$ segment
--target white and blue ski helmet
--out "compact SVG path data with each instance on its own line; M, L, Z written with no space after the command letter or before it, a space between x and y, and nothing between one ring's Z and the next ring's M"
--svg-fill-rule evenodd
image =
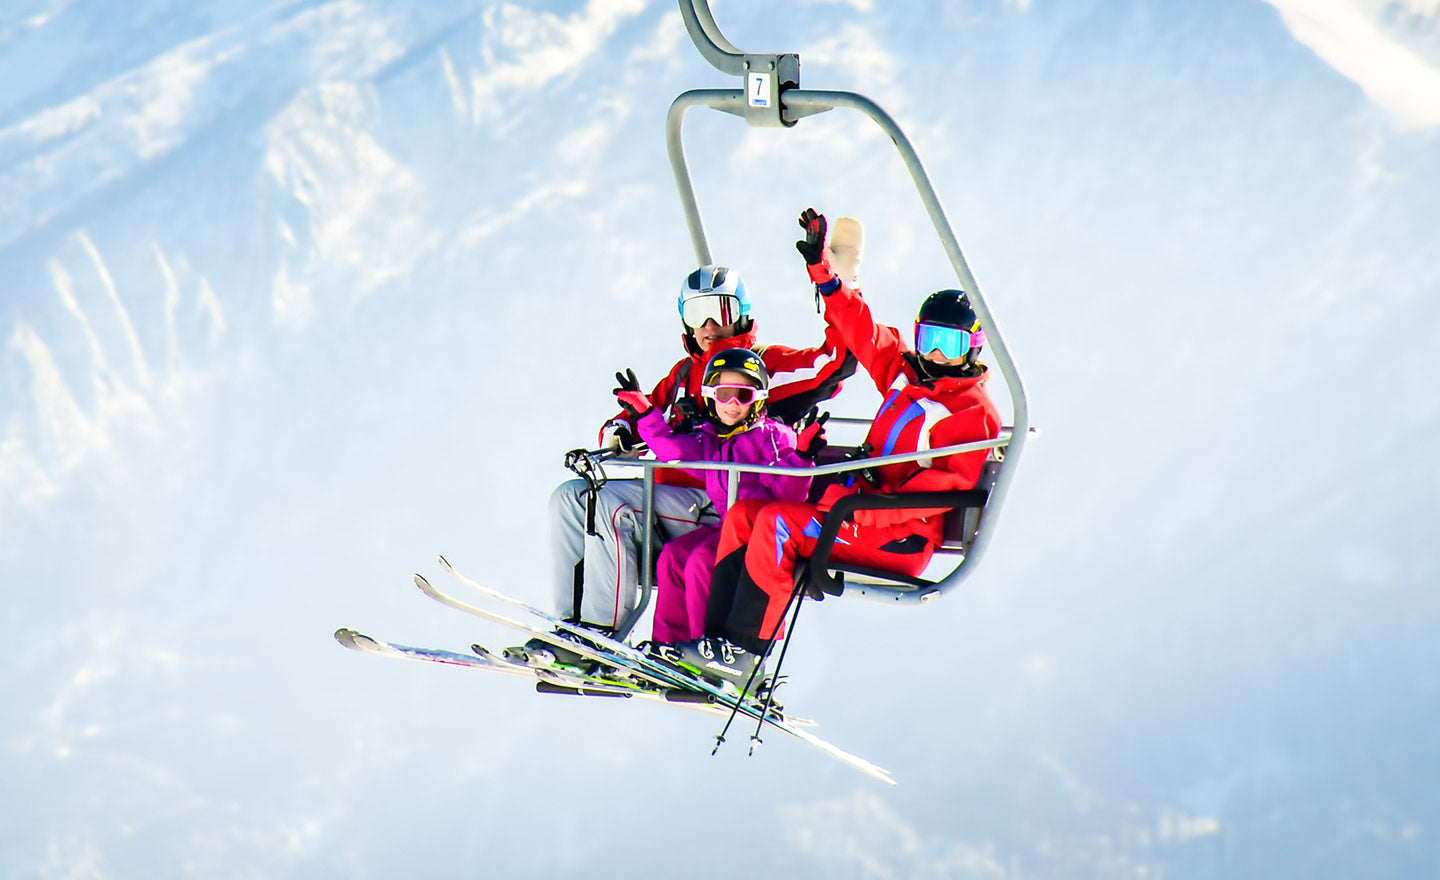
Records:
M688 275L682 285L677 303L677 307L687 334L703 325L708 320L714 320L718 326L741 325L738 329L747 329L743 325L750 317L751 304L746 287L738 272L727 267L710 264L699 268Z

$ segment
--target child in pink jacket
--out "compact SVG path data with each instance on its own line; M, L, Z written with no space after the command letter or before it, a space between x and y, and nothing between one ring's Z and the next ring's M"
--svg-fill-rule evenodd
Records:
M808 467L825 444L822 417L809 422L798 437L790 427L764 415L769 378L761 357L749 349L731 348L713 355L706 364L701 388L707 419L690 433L676 433L641 391L632 371L617 375L621 386L614 391L621 404L638 418L638 432L658 459L665 461L716 461ZM704 636L705 616L721 526L701 526L664 544L657 561L657 591L652 636L655 649ZM739 475L737 499L805 501L812 481L808 476L743 473ZM720 469L688 472L704 480L707 494L723 520L727 507L730 476Z

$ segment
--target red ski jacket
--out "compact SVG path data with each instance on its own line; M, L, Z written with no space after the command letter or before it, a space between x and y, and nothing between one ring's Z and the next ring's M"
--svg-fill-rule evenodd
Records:
M824 300L827 323L839 330L844 343L866 369L885 398L866 436L875 456L917 451L998 437L1002 422L998 411L984 388L988 371L972 377L925 378L918 372L910 345L897 328L877 324L859 291L842 284ZM858 478L828 488L819 505L827 510L838 497L857 492L887 492L969 490L976 486L989 451L978 451L875 467L876 486ZM891 530L896 539L918 533L937 546L943 537L943 509L859 510L855 515L856 524ZM812 278L818 283L838 281L825 267L812 267Z

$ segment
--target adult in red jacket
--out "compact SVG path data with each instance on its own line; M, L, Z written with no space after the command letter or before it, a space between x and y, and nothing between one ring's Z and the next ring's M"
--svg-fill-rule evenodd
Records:
M988 369L977 361L984 334L963 291L941 290L925 299L916 321L913 350L897 328L876 324L863 297L833 274L824 253L825 219L810 209L800 216L807 238L797 243L825 305L826 323L835 328L886 397L866 437L876 456L903 453L996 438L1001 428L1000 415L984 388ZM873 467L868 478L830 486L817 504L782 502L741 503L730 510L723 525L706 624L707 638L681 646L690 662L742 684L774 635L793 590L796 561L813 553L824 515L839 497L858 492L887 493L973 489L988 455L987 450ZM942 539L945 508L928 509L858 510L841 529L830 558L839 561L913 575L921 573Z
M688 356L677 362L648 395L673 425L682 419L689 400L696 415L704 409L701 399L702 375L707 359L728 348L754 349L760 356L770 377L768 417L793 426L815 405L838 394L842 381L855 373L856 359L845 347L836 328L827 325L824 342L817 347L799 349L782 345L758 345L748 292L738 273L723 266L705 266L688 275L677 301L682 320L682 342ZM622 411L601 427L600 445L629 451L638 435L634 416ZM684 474L667 468L656 475L659 482L675 482ZM678 483L690 486L689 477Z
M770 376L770 415L781 422L795 423L814 405L837 394L843 380L854 373L856 360L841 343L838 331L828 326L822 346L800 349L780 345L758 346L748 293L738 271L708 264L687 275L677 302L684 332L681 338L688 356L676 363L648 396L670 425L687 430L686 420L705 411L700 402L704 367L708 357L728 348L751 348L759 353ZM599 629L614 630L638 601L638 556L643 537L642 484L640 480L611 480L595 492L593 514L586 510L589 492L583 480L571 480L558 486L550 500L549 515L552 544L552 589L557 615ZM653 512L663 531L672 538L718 520L701 482L676 469L662 469L657 476ZM628 451L638 435L633 414L619 413L601 429L601 445Z

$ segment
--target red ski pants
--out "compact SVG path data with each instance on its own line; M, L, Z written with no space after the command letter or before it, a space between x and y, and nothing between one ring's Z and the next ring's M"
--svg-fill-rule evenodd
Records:
M751 499L739 502L728 511L723 521L717 559L716 578L706 627L711 634L723 624L724 633L739 644L773 639L794 588L794 574L798 559L809 557L814 552L825 513L814 504ZM910 575L918 575L930 560L934 546L917 540L897 541L893 528L878 529L847 523L840 528L830 559ZM716 608L716 599L729 601L729 608ZM733 586L721 581L735 579Z

